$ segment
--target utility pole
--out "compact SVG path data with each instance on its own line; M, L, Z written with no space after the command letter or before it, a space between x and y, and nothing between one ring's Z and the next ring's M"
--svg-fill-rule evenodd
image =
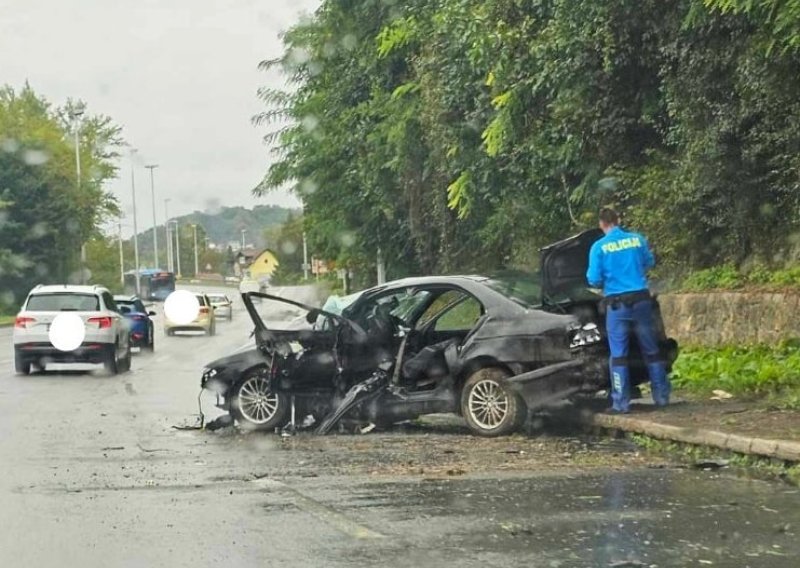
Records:
M122 220L121 216L118 220L118 232L119 252L120 274L120 281L124 288L124 254L123 250L122 229Z
M377 284L381 285L385 283L385 269L383 257L381 248L379 247L377 251Z
M242 253L244 253L245 245L245 235L247 232L247 230L246 229L242 229L241 232L241 240L242 238L241 247Z
M199 272L198 256L197 233L197 224L192 224L193 229L194 251L194 274L196 279Z
M69 111L70 116L73 122L73 127L75 151L76 173L76 181L77 189L80 190L81 184L80 142L80 119L86 110L83 104L78 103L71 107ZM86 284L86 245L82 241L80 249L80 280L82 284Z
M150 170L151 192L153 216L153 236L154 258L154 264L153 268L159 269L158 249L157 238L157 229L156 206L154 187L154 169L158 167L157 163L150 165L146 165L145 167Z
M304 280L308 280L309 276L308 251L306 232L304 231L302 236L303 238L303 262Z
M177 219L173 221L175 225L176 243L177 270L177 277L180 278L182 277L181 269L180 246L180 232L179 223Z
M168 212L168 203L170 202L170 198L164 198L165 218L165 232L167 248L167 269L169 272L173 272L173 264L172 243L170 225L170 218Z
M131 180L133 209L134 253L134 262L136 289L137 296L141 293L140 278L139 251L138 248L138 229L136 203L135 178L135 173L134 158L137 152L137 149L131 148Z

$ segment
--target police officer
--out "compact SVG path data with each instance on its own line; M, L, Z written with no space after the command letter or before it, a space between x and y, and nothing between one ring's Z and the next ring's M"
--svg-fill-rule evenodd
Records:
M592 287L603 288L606 311L606 328L610 350L610 369L612 392L612 408L614 412L627 413L630 408L630 380L628 364L629 340L632 332L636 336L645 361L650 380L653 399L656 406L665 406L669 403L670 387L665 364L660 355L653 320L653 301L648 288L646 272L654 266L655 260L647 241L643 235L626 231L619 226L619 217L616 211L610 208L602 208L599 215L599 226L606 235L592 245L590 252L587 279Z

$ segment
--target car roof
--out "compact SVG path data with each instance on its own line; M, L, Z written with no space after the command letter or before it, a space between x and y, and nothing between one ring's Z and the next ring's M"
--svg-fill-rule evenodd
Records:
M67 293L94 294L109 292L106 288L100 286L82 285L39 285L29 292L31 295L47 293Z

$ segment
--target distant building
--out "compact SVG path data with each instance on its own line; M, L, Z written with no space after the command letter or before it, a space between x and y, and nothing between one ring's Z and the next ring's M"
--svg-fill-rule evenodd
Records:
M238 277L243 278L247 278L261 282L267 282L277 268L279 264L277 257L274 252L269 249L261 251L250 247L239 251L235 254L234 259L233 273Z

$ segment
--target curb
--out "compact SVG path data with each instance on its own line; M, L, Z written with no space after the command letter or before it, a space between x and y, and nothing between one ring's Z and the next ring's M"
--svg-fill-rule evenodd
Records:
M738 453L779 459L794 462L800 462L800 442L781 440L748 437L716 431L666 425L646 420L616 415L595 414L585 420L589 425L609 429L615 429L628 432L643 434L654 438L696 445L709 446Z

